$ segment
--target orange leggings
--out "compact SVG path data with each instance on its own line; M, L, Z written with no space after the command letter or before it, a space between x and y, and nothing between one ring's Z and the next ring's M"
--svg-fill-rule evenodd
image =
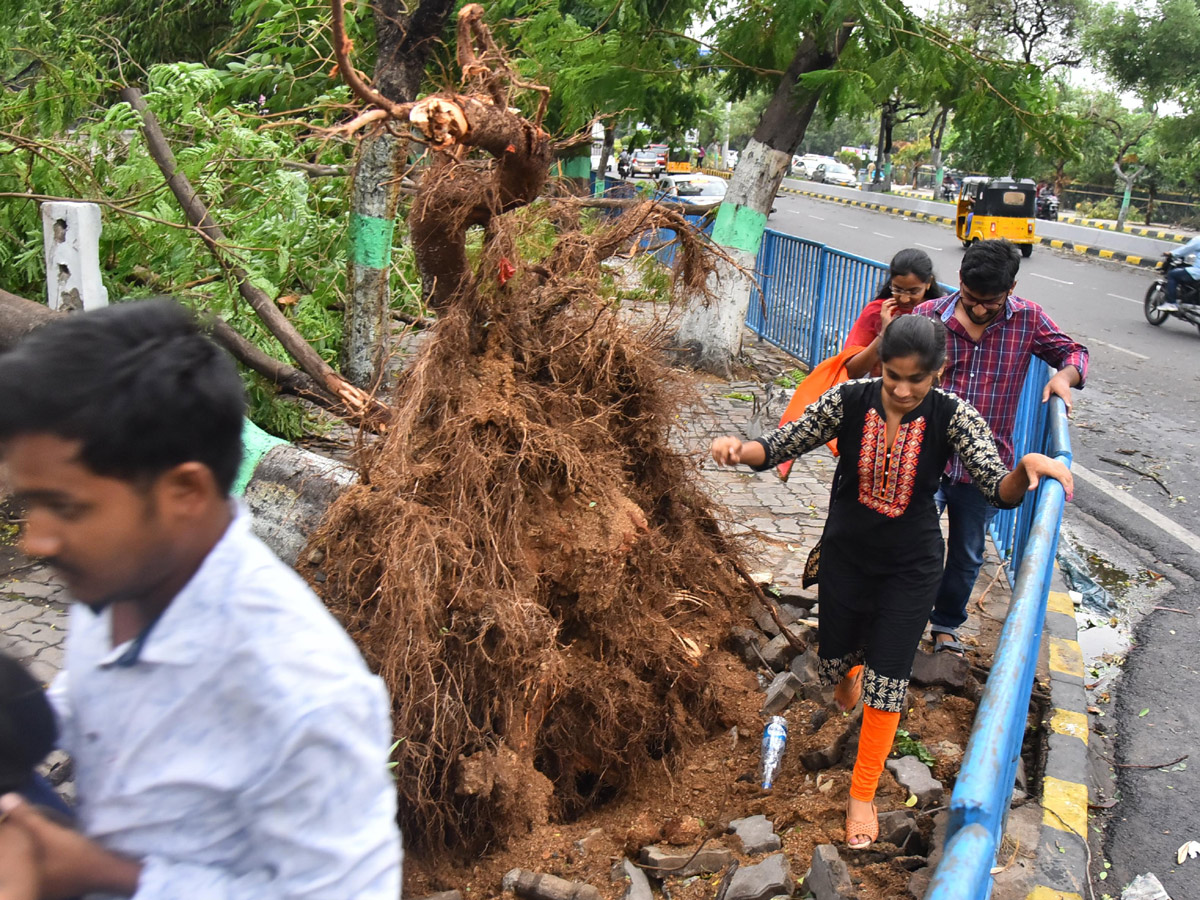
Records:
M900 712L886 712L864 704L860 740L850 786L850 797L865 802L871 802L874 798L880 777L884 769L887 757L891 750L900 717Z

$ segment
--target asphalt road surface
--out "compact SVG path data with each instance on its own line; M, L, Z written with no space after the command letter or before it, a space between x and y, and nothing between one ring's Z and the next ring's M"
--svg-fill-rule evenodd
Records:
M1021 264L1016 294L1041 304L1062 329L1090 347L1091 367L1086 388L1075 395L1072 430L1076 483L1075 499L1065 515L1069 526L1075 518L1106 526L1110 543L1129 542L1122 555L1134 555L1170 581L1172 591L1158 594L1157 603L1193 614L1150 609L1141 620L1104 726L1115 744L1107 752L1127 766L1150 765L1193 754L1184 767L1172 770L1128 768L1115 769L1118 804L1107 814L1106 833L1092 845L1098 874L1105 858L1113 863L1108 882L1096 882L1097 892L1119 896L1121 887L1139 873L1154 871L1174 899L1200 898L1200 858L1177 866L1174 854L1183 842L1200 839L1200 575L1200 428L1200 332L1176 319L1154 328L1143 317L1142 300L1154 277L1150 271L1038 246ZM963 251L950 228L825 201L780 194L768 227L883 262L909 245L926 250L934 261L939 280L955 285ZM1091 243L1103 247L1103 231ZM1081 531L1096 535L1096 527L1081 527Z

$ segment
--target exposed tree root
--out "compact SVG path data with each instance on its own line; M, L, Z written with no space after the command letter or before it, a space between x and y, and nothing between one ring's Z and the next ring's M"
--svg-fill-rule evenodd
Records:
M552 817L569 818L620 793L643 772L724 723L717 698L725 670L715 659L736 608L749 597L736 553L720 534L690 460L669 448L668 433L681 406L679 384L662 359L666 333L633 333L600 298L601 261L626 249L649 228L679 228L676 281L679 291L702 290L711 269L703 238L674 211L649 203L590 233L581 227L577 204L565 198L511 213L539 196L552 156L550 137L508 107L509 70L472 5L460 13L460 46L475 47L464 66L474 94L427 97L412 112L437 157L421 179L410 219L427 298L440 317L392 397L392 428L360 456L362 481L338 499L312 542L323 551L325 581L315 585L386 681L394 701L401 815L410 844L427 851L455 848L472 852ZM539 259L522 258L523 231L537 229L548 217L556 224L557 244ZM466 233L482 225L485 241L476 259L468 257ZM492 160L465 158L468 148L483 148Z

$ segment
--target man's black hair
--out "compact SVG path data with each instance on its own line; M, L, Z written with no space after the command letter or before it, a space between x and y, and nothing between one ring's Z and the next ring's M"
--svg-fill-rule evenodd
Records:
M881 361L885 362L914 355L918 357L922 371L927 373L939 371L946 360L946 330L941 320L920 315L905 315L892 321L882 334L879 352Z
M123 303L90 312L67 315L38 328L0 358L0 440L39 433L82 442L80 461L96 474L133 482L154 478L177 465L195 460L209 467L221 492L228 493L240 466L245 405L243 385L232 359L203 334L191 314L171 300L160 299Z
M1020 264L1020 254L1015 245L1006 239L976 241L965 251L960 268L960 280L970 291L986 295L997 295L1010 289L1015 283Z

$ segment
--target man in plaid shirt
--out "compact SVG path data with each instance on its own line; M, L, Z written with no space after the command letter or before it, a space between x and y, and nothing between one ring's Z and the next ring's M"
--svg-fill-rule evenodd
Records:
M1017 408L1031 353L1058 370L1044 388L1043 403L1053 394L1062 398L1069 414L1071 407L1071 387L1082 387L1088 370L1088 349L1059 330L1039 305L1013 295L1020 259L1017 248L1005 239L976 242L965 252L960 269L960 290L917 307L913 313L939 318L947 328L947 358L941 386L972 403L990 425L1004 463L1011 468L1014 462L1013 435ZM987 527L996 511L983 497L956 456L948 466L936 499L940 508L949 510L949 531L946 564L930 623L936 650L964 653L956 631L966 621L966 608L983 559Z

